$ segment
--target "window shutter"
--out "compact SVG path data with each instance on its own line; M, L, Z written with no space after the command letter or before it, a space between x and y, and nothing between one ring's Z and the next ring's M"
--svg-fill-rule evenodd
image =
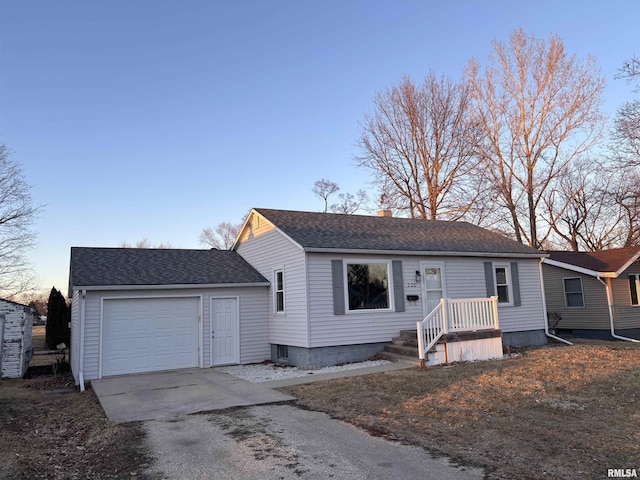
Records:
M332 260L332 272L333 294L333 299L334 315L345 315L344 283L343 266L342 260Z
M511 274L512 285L513 297L513 306L521 306L520 283L519 281L518 264L517 262L511 262L510 266Z
M495 291L496 293L494 282L493 266L492 262L484 262L484 268L486 288L487 297L491 297L496 295Z
M404 292L403 285L402 262L393 260L392 263L392 270L393 280L394 294L395 312L405 312Z
M633 305L637 305L639 304L638 293L636 286L636 275L629 275L629 282L631 298L631 304Z

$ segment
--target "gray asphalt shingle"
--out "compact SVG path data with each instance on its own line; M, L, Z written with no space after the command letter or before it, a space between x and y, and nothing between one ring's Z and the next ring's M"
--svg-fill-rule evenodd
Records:
M541 252L501 235L466 222L458 221L424 220L404 218L305 212L258 208L257 211L292 239L306 249L367 250L414 252L434 252L517 254L536 256L542 256Z
M155 249L71 247L70 286L109 286L132 285L178 285L267 283L266 279L236 252L223 250Z

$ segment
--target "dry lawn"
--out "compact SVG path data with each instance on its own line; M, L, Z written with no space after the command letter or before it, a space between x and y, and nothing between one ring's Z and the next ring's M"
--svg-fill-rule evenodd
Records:
M607 478L608 468L636 468L640 474L640 349L615 344L615 346L587 345L524 350L520 358L421 369L417 368L359 377L345 378L281 389L297 397L299 406L325 412L383 437L421 446L435 454L449 457L462 464L485 467L488 479L564 479Z
M0 380L0 479L93 479L144 478L140 472L147 466L148 460L143 445L143 434L137 424L111 425L106 418L92 390L82 393L72 388L73 380L68 376L57 376L47 375L31 379Z

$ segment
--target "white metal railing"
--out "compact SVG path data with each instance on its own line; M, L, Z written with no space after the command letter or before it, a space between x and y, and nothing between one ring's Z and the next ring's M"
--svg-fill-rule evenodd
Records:
M423 361L426 357L427 353L437 342L442 336L450 332L486 330L499 328L497 304L497 296L486 298L460 299L452 299L442 298L439 304L421 321L417 322L417 326L419 357Z

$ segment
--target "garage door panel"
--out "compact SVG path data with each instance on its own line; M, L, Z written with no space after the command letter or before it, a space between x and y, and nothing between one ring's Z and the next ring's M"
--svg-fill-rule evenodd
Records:
M198 358L199 298L139 298L137 299L104 299L103 304L103 335L102 372L103 376L192 367L198 366Z

